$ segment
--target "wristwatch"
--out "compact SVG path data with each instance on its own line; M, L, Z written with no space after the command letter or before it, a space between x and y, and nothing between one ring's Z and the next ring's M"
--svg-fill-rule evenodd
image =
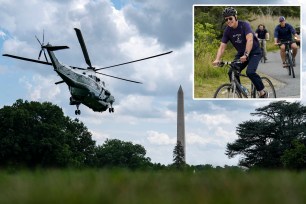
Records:
M249 54L247 51L243 54L248 58Z

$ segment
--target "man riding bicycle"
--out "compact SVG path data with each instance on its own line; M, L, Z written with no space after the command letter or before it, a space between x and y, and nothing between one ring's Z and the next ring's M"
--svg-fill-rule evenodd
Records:
M265 60L267 60L267 55L266 44L266 40L269 40L269 33L268 31L263 24L259 24L257 30L256 28L255 34L259 41L259 42L263 49L263 55Z
M285 17L283 16L282 15L279 19L279 25L276 26L274 33L274 39L275 45L279 45L279 43L281 44L280 47L280 55L283 63L283 67L285 68L289 66L288 65L285 61L286 56L285 49L285 45L280 43L287 41L292 41L292 36L293 34L298 40L299 38L299 37L295 30L290 24L286 23ZM295 42L291 42L291 46L293 53L293 63L295 67L295 57L297 53L297 45Z
M254 85L259 94L259 98L269 98L268 93L264 90L264 86L260 77L256 72L259 62L261 59L262 55L258 40L253 32L249 23L243 21L237 20L237 13L236 9L230 7L223 10L223 16L227 24L227 26L224 31L220 46L218 50L216 58L212 65L217 66L220 62L224 52L227 46L229 40L233 45L237 51L235 58L235 60L239 60L243 63L240 64L240 70L242 70L248 66L246 72L247 75ZM239 76L236 76L237 80L240 82ZM228 74L231 76L231 69Z

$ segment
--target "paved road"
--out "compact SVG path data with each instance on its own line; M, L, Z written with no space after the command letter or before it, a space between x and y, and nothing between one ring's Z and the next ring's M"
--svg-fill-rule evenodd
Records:
M294 68L296 78L292 78L292 74L290 77L288 74L288 70L282 67L281 59L280 56L279 51L272 52L268 52L267 56L268 60L266 63L260 63L257 71L266 74L271 79L272 77L272 82L274 85L276 89L276 94L277 98L300 98L300 79L301 81L300 75L301 71L300 60L300 49L298 49L298 52L296 58L296 65Z

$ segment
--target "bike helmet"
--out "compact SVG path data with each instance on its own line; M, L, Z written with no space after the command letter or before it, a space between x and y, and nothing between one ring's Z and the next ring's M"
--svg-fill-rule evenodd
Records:
M225 8L223 11L223 17L234 16L238 15L237 14L237 10L232 7L227 7L229 8Z
M284 16L280 16L279 18L279 22L281 22L285 21L285 17Z

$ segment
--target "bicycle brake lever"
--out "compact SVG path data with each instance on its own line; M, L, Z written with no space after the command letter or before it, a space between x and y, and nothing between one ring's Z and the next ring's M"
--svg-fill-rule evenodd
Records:
M218 67L222 67L226 64L222 61L218 63Z

